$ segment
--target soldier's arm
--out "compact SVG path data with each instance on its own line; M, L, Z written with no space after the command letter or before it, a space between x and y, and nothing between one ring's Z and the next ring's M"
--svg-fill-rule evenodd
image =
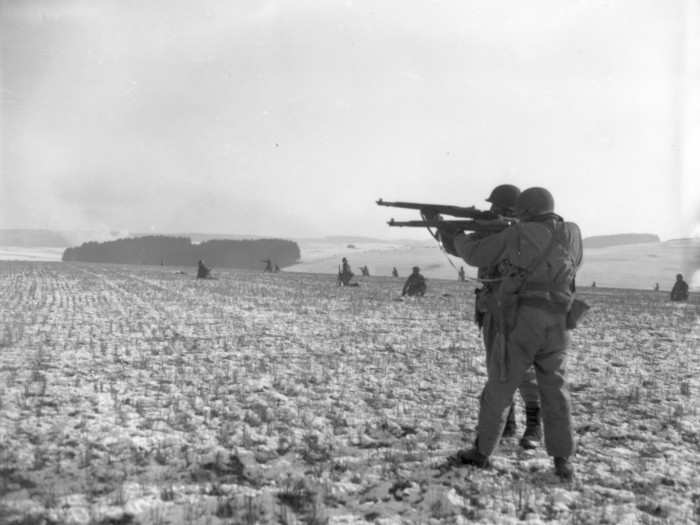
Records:
M572 234L574 249L574 262L577 268L582 264L583 254L583 245L581 233L579 227L574 223L568 223L570 232L571 236Z
M463 258L468 265L479 267L494 266L504 255L506 250L508 239L513 235L511 227L501 232L490 235L486 237L461 234L456 235L454 243L455 248L459 256Z

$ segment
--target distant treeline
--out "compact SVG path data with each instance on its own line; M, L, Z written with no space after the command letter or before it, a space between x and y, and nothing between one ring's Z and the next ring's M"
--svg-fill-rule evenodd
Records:
M301 256L299 247L296 242L280 239L232 240L212 240L193 245L189 237L151 236L135 238L127 238L106 242L87 242L78 247L68 248L64 251L62 261L71 261L155 265L194 266L200 258L211 268L223 267L249 269L262 269L265 265L262 261L267 258L282 268L297 263Z
M617 234L611 235L593 236L583 239L583 244L584 248L599 248L631 244L652 243L657 243L661 241L657 234L631 234Z

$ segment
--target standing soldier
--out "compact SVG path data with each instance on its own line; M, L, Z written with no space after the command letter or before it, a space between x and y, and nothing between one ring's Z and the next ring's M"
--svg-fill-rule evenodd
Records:
M465 281L466 276L465 275L464 267L462 266L460 266L460 268L458 272L458 280L461 281Z
M497 332L497 316L489 315L488 305L495 300L498 295L502 277L498 264L482 266L478 270L478 279L483 282L483 288L475 290L475 322L481 328L488 362L491 358ZM529 367L523 377L518 389L525 405L526 417L526 428L520 440L520 445L526 449L535 449L542 436L539 396L534 367ZM505 184L495 187L486 201L491 203L490 211L502 217L514 218L516 202L520 194L520 189L513 185ZM510 437L516 434L515 404L511 403L503 433L503 437ZM455 255L459 255L454 249L454 245L446 246Z
M342 268L339 270L337 282L338 286L357 286L357 283L349 283L354 275L346 258L344 256L342 259Z
M392 277L398 277L399 275L396 267L393 267L392 272Z
M687 283L683 280L683 275L679 273L676 277L676 281L670 293L670 297L671 301L687 301L689 293L689 287Z
M546 451L554 458L555 474L564 480L572 480L574 471L570 458L575 452L570 410L570 399L565 379L565 368L569 339L567 315L574 298L575 276L582 259L582 240L578 226L554 214L554 200L549 191L535 186L524 191L517 198L515 212L520 222L498 233L484 237L474 234L468 236L445 225L440 228L441 235L451 248L469 264L481 268L499 267L500 283L495 293L486 294L484 322L495 334L489 334L491 348L487 356L488 379L481 396L476 441L471 449L459 451L456 456L457 461L483 468L490 465L489 457L495 449L505 426L514 391L520 386L528 369L535 365L538 389L542 405Z

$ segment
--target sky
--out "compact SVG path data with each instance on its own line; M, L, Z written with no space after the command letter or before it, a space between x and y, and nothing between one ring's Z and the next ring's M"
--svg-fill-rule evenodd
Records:
M656 233L663 239L700 235L700 0L552 0L414 1L298 0L260 1L0 0L0 228L81 229L163 233L196 232L288 237L359 235L385 238L428 235L424 232L388 228L386 219L417 219L417 213L375 206L377 198L487 207L484 200L497 183L548 187L562 216L579 224L584 236L631 232Z

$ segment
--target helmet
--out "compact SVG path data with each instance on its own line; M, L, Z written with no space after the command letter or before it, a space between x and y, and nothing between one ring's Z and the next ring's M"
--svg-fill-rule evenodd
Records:
M412 269L412 270L414 273L418 273L420 270L421 269L417 266L414 266Z
M486 201L502 208L513 209L520 192L519 188L513 185L508 184L504 184L495 187Z
M531 217L554 212L554 200L552 195L547 189L539 187L533 187L525 190L518 196L515 206L516 217Z

